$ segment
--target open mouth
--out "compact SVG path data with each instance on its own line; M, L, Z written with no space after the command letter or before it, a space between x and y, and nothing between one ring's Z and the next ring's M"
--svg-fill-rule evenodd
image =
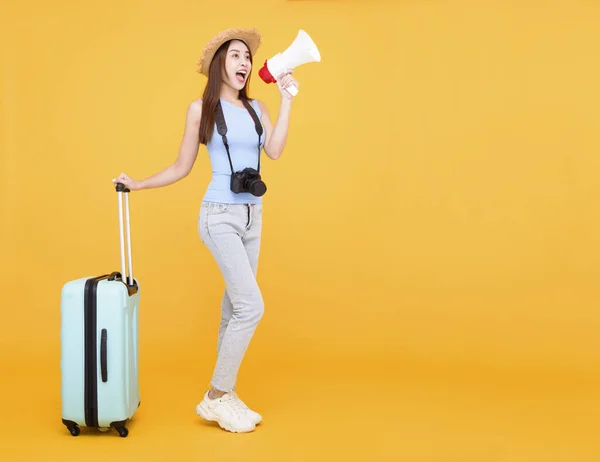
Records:
M243 70L242 71L238 71L236 74L236 76L239 82L241 83L245 82L247 76L247 72Z

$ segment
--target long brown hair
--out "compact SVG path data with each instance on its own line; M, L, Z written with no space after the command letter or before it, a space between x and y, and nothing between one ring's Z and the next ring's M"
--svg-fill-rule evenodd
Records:
M220 92L222 83L222 73L225 69L225 65L227 52L231 40L222 44L214 55L209 68L209 72L208 81L203 93L202 110L199 131L199 139L201 144L206 144L211 140L214 128L215 120L215 109L220 98ZM251 75L249 73L244 87L239 91L239 99L245 99L252 101L248 96L249 83ZM253 65L253 58L250 52L250 61Z

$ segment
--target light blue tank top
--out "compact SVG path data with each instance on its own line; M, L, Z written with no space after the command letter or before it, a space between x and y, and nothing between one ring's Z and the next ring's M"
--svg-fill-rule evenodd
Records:
M227 128L227 138L234 171L240 171L247 167L258 168L258 137L252 117L246 108L234 105L221 98L221 104ZM209 154L212 171L212 178L205 192L204 200L223 203L256 204L262 203L262 197L255 196L248 192L240 193L235 193L230 190L231 170L226 150L221 135L217 132L216 122L211 140L206 146ZM262 113L255 99L251 103L260 120ZM263 127L263 132L260 141L262 151L266 134ZM268 183L263 176L262 180L266 183L268 189ZM262 164L261 166L261 178L262 176Z

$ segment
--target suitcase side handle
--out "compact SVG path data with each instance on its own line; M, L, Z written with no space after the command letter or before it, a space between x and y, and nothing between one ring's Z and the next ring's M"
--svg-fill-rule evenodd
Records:
M101 361L101 373L103 382L107 382L108 378L107 355L107 329L102 329L101 334L101 346L100 353Z
M130 190L122 183L116 183L115 188L118 194L119 218L120 241L121 259L121 278L124 283L129 286L133 286L134 284L132 265L131 236L130 225L129 196ZM126 234L127 240L128 273L128 282L125 278L126 276L125 265L125 246L123 234L123 195L125 195Z

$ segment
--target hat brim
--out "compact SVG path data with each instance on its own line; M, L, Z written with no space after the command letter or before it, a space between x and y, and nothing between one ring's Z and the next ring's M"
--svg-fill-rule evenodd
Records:
M210 65L215 54L222 44L230 40L237 39L243 41L248 46L250 53L254 56L261 43L261 37L257 29L253 28L232 28L221 32L212 38L206 45L198 62L198 67L197 71L202 74L208 76Z

